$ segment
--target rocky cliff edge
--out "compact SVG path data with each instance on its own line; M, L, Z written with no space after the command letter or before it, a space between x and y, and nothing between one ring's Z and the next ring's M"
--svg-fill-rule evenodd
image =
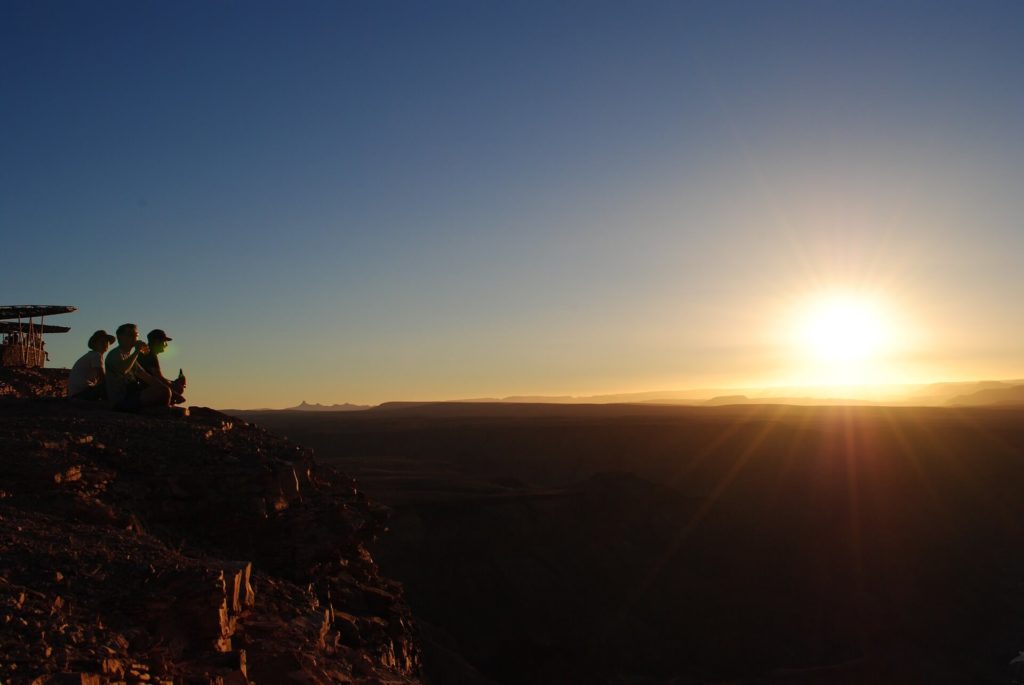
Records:
M193 409L188 416L129 416L61 399L0 397L0 682L13 684L200 683L273 685L280 683L419 683L420 657L410 612L398 583L382 577L365 546L385 528L386 511L368 502L351 479L315 461L311 452L250 424L208 409Z

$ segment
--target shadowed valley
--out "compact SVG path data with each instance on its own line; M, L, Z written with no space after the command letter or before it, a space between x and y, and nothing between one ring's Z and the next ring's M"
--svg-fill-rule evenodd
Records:
M1024 646L1024 501L1018 491L1024 476L1024 425L1015 409L748 406L707 408L610 405L429 404L340 413L260 412L244 416L315 449L319 458L356 477L371 496L395 509L390 532L374 545L374 555L385 572L404 583L424 641L427 675L442 683L488 679L499 682L726 682L807 683L877 682L1014 682L1009 663Z

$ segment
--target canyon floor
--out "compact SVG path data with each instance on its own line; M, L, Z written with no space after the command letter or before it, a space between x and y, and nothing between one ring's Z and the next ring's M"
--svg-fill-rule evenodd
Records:
M252 412L243 417L315 450L318 459L357 479L370 498L393 508L390 531L370 547L384 574L402 582L420 630L427 679L435 682L564 683L860 683L864 682L1011 683L1021 680L1010 663L1024 646L1024 411L1010 408L935 409L931 408L746 406L697 408L626 405L540 405L428 404L387 407L357 412Z

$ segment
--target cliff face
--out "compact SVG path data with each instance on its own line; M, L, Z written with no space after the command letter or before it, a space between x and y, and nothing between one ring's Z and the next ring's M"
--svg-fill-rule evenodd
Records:
M351 479L315 462L311 452L253 426L208 409L193 410L190 416L133 416L57 399L1 399L0 404L0 683L99 683L147 681L165 683L418 683L420 660L411 615L398 584L381 576L365 546L384 529L385 512L367 501Z

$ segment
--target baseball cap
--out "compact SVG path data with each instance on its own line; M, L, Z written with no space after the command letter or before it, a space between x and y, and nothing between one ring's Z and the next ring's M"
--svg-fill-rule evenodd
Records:
M151 343L155 341L166 341L168 342L172 340L172 338L168 337L165 331L161 329L154 329L147 334L147 340Z

